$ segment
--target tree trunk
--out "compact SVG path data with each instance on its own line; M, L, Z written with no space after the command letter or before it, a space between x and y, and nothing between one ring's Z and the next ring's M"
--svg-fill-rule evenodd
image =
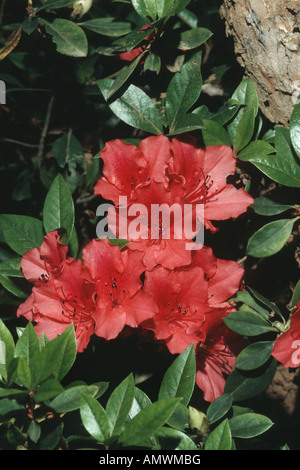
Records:
M260 108L270 122L287 126L294 106L300 94L300 13L299 0L223 0L220 9L220 15L225 20L226 34L233 37L236 58L245 70L245 75L252 79L256 87L260 103Z

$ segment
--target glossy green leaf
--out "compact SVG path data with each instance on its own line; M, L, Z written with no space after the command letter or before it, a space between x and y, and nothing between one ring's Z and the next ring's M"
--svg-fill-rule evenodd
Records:
M0 274L5 275L3 276L19 277L23 278L23 274L20 267L21 258L19 257L17 258L11 258L1 262L0 265Z
M225 129L218 123L212 120L203 119L204 128L202 132L203 139L206 146L215 145L213 146L224 145L231 146L231 142L229 137Z
M235 303L242 303L242 306L238 309L245 310L254 310L262 315L267 319L269 318L270 311L267 309L256 300L254 295L248 291L244 290L245 291L238 291L234 297L233 299ZM250 290L249 286L248 289Z
M27 430L28 436L31 441L35 443L37 443L40 437L41 433L41 426L34 420L32 420Z
M277 215L281 213L286 211L286 210L294 208L295 206L276 202L266 197L261 196L255 199L254 203L250 206L257 214L265 216L270 216Z
M132 4L138 14L144 18L150 17L154 20L157 18L162 18L167 10L168 11L173 4L175 0L132 0Z
M32 217L20 215L2 214L0 217L0 224L6 242L11 249L20 255L21 255L33 248L39 248L44 239L44 235L43 226L41 221Z
M145 60L144 67L144 71L146 71L148 70L157 74L159 74L159 73L161 69L161 59L159 55L153 53L149 53L151 54L148 54Z
M234 92L231 98L241 105L248 107L254 108L255 117L258 111L258 98L255 86L253 82L250 78L245 78L238 86Z
M299 158L300 158L300 104L296 104L290 118L290 136L292 145Z
M115 49L114 52L122 52L125 50L124 49L128 52L140 45L143 41L153 30L154 29L149 27L145 30L141 30L135 31L132 32L123 37L121 37L113 41L112 46ZM111 54L108 54L109 50L106 52L106 56Z
M233 400L231 395L224 394L214 400L209 406L207 410L206 415L210 423L211 424L212 424L222 418L228 412L232 405Z
M176 128L178 123L195 102L196 102L200 95L202 85L201 64L202 52L197 52L183 65L180 71L176 73L171 80L167 89L166 102L166 115L169 128L169 132L173 132Z
M149 397L142 390L137 387L135 387L135 392L133 402L131 408L129 412L129 416L131 419L147 406L151 404L151 401Z
M289 130L282 127L275 127L275 143L276 155L271 155L256 157L250 160L254 165L271 179L280 184L290 187L300 187L300 159L294 154L291 145Z
M190 50L198 47L208 40L212 35L213 33L207 29L202 27L198 27L182 32L180 36L180 42L178 46L178 49L186 51L186 50Z
M74 0L46 0L43 5L38 8L37 11L41 11L47 9L57 9L65 7L70 5L74 3Z
M127 425L119 439L119 443L126 447L131 446L137 446L142 445L145 441L159 430L167 421L173 413L180 399L178 398L166 398L153 403L143 409L136 415L133 418Z
M112 83L106 95L106 100L108 100L122 87L132 74L141 60L144 54L142 53L129 63L131 64L125 66L119 73L116 79L112 81Z
M231 428L232 437L237 438L252 438L257 436L265 432L270 429L273 423L269 418L261 414L253 413L246 413L241 415L234 417L229 420L230 430Z
M19 383L29 390L31 389L31 383L32 385L30 366L29 368L28 360L24 357L20 357L18 362L17 371L17 378Z
M196 115L192 113L187 113L189 114L185 114L176 124L176 128L171 132L167 134L170 135L176 135L184 133L189 133L195 130L203 129L204 125L204 123L200 117L200 116Z
M162 119L158 109L148 95L139 88L131 84L124 94L119 98L108 104L113 113L123 121L133 127L138 128L150 133L158 135L163 133ZM98 80L97 83L105 99L112 82L111 80Z
M74 224L74 203L69 189L62 176L58 173L50 188L45 199L43 210L43 222L45 230L48 234L48 232L62 228L66 231L66 243L68 243Z
M275 153L275 149L274 148L271 144L266 141L262 140L253 140L244 148L240 151L238 152L238 156L239 160L244 161L250 161L248 160L254 159L258 157L264 157L273 153Z
M195 352L193 344L192 344L175 359L164 375L160 388L158 397L159 399L177 397L181 397L182 399L181 404L188 404L193 392L195 383L196 367Z
M260 342L256 342L251 344L241 351L237 357L235 363L235 367L241 370L252 370L262 366L269 359L274 345L274 341L262 341Z
M88 395L93 397L97 394L99 387L93 384L94 385L83 385L73 386L64 390L53 399L49 404L49 405L55 412L60 413L65 413L73 411L80 408L81 398L82 394Z
M264 317L259 314L252 311L242 310L229 313L223 320L226 325L232 330L239 334L249 336L254 336L259 335L265 333L269 331L276 331L276 330L271 323L267 321Z
M56 44L57 52L68 56L79 57L86 57L88 52L88 43L87 38L83 30L75 23L69 20L57 18L51 23L44 19L40 21L45 25L47 33L52 36L53 42Z
M0 274L0 284L9 292L15 296L21 299L27 299L28 295L17 286L14 281L13 281L8 277L2 274Z
M235 368L228 376L225 384L224 393L232 395L234 401L238 401L247 400L261 394L269 385L273 379L277 368L277 362L273 357L270 361L256 371L239 371Z
M220 423L209 435L207 440L205 444L204 450L231 450L232 446L232 439L231 432L228 419L226 419Z
M300 303L300 280L299 280L296 285L294 289L291 301L291 306L294 307L299 301Z
M0 318L0 375L7 379L7 367L14 358L15 344L12 335L7 327ZM0 391L0 397L1 395L1 389Z
M58 138L53 144L51 149L51 153L55 158L60 167L64 168L66 164L73 166L77 164L83 162L84 155L84 151L82 146L78 139L69 132Z
M243 113L236 128L235 143L234 147L236 153L245 148L250 141L253 135L254 130L255 122L256 111L254 107L251 107L244 109Z
M91 436L95 438L99 442L104 442L110 435L110 424L109 419L104 409L98 401L94 398L86 394L82 394L81 398L80 413L81 418L84 426Z
M297 218L293 219L282 219L270 222L261 228L251 236L248 242L246 250L248 255L259 258L268 257L273 255L280 251L284 246L287 242L292 232L293 226Z
M113 21L116 19L112 17L105 17L101 18L95 18L79 23L79 25L90 30L99 34L111 37L118 37L127 34L131 32L131 26L129 22L123 22Z
M189 450L197 452L198 448L191 438L185 433L179 430L166 427L162 427L157 431L156 436L159 442L160 446L163 451L170 450L182 450L187 451Z
M58 421L54 420L49 420L44 423L39 441L39 450L54 450L57 446L62 437L63 427L64 429L64 423L62 420Z
M58 395L64 391L63 386L57 380L53 378L49 378L49 379L42 383L37 389L34 398L36 402L42 402L50 399Z
M132 374L131 374L119 384L112 393L109 398L106 407L106 412L109 418L111 426L111 434L117 433L121 428L129 414L133 403L135 391L134 379Z

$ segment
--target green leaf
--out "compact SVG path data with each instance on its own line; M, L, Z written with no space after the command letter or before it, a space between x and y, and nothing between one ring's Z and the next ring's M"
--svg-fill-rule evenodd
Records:
M196 115L192 113L189 113L184 115L176 125L176 127L173 131L173 132L168 133L168 135L177 135L179 134L192 132L192 131L201 129L204 127L204 123L200 117L200 116Z
M270 155L252 158L250 160L254 165L271 179L280 184L290 187L300 187L300 160L294 153L291 147L290 137L288 129L281 127L275 127L275 143L276 155Z
M111 435L116 434L121 428L127 418L132 406L134 398L135 390L134 379L131 373L127 378L122 381L120 385L117 386L110 396L107 403L106 408L106 412L109 418L111 426Z
M178 123L189 109L196 102L200 95L202 85L201 64L202 52L197 52L183 65L180 72L175 73L168 86L166 97L166 114L169 127L169 132L173 132L176 128Z
M228 412L232 405L233 400L231 395L227 394L223 394L212 402L209 406L207 410L206 415L210 423L211 424L212 424L220 419Z
M174 2L174 0L132 0L132 4L137 13L144 18L150 17L154 20L157 18L162 18L166 12L170 9Z
M125 447L142 445L147 439L158 431L168 420L173 413L180 399L178 398L168 398L157 401L151 404L139 412L127 425L118 442Z
M16 343L15 352L15 357L23 357L29 360L29 365L32 359L40 350L40 344L38 336L31 322L29 322L19 338Z
M50 399L60 394L64 390L62 385L56 379L52 378L50 378L41 384L37 389L34 398L36 402L42 402Z
M98 401L92 397L83 393L81 397L80 414L81 418L84 426L91 436L95 438L99 442L104 442L110 435L110 424L109 419L104 409Z
M120 89L132 74L141 60L144 54L145 53L141 53L140 55L136 57L133 61L129 62L131 63L122 68L117 77L112 83L108 92L106 95L105 99L108 100Z
M186 405L188 404L193 392L195 383L196 367L195 352L193 344L192 344L176 358L166 372L163 378L159 391L158 399L177 397L181 397L182 399L181 403Z
M83 394L95 397L99 390L99 387L94 384L89 386L87 385L83 385L73 386L63 391L52 400L49 404L50 408L52 408L55 412L60 413L65 413L73 411L80 408L81 398Z
M266 333L270 331L277 331L264 317L259 314L252 311L242 310L229 313L223 320L226 325L232 330L239 334L249 336L254 336Z
M174 4L165 12L165 16L167 17L171 16L176 15L183 11L185 7L189 4L191 0L176 0L172 3Z
M7 367L14 358L15 344L12 335L9 330L0 318L0 376L4 376L5 379L7 379ZM1 395L1 389L0 391L0 397Z
M25 357L20 357L18 362L17 371L17 378L19 383L29 390L31 389L31 385L32 381L31 380L31 373L28 361Z
M52 146L51 151L57 162L61 168L64 168L66 164L74 166L78 163L82 163L84 156L84 152L83 148L81 144L76 137L74 137L70 131L57 139Z
M157 437L162 450L183 450L187 451L188 450L197 451L198 448L191 438L185 433L179 430L163 427L157 431L156 436Z
M161 67L161 59L159 55L153 53L149 53L151 54L148 54L145 60L144 67L144 71L146 71L148 70L157 74L159 74Z
M294 307L299 301L300 303L300 280L299 280L296 285L294 290L293 293L291 301L291 306Z
M300 104L296 104L290 118L290 136L292 145L298 156L299 158L300 156Z
M43 221L44 227L47 233L60 228L65 229L66 233L66 244L69 241L74 224L74 203L69 189L62 176L58 174L52 184L45 199L43 210Z
M131 409L130 408L129 416L131 419L147 406L151 404L151 401L147 395L140 389L136 387L135 388L135 394Z
M48 420L44 424L39 442L39 450L54 450L57 446L62 436L64 425L64 421Z
M11 279L6 276L5 276L2 274L0 274L0 284L8 291L17 297L23 299L25 299L29 296L19 288Z
M276 152L274 148L271 144L266 141L262 140L253 140L244 148L238 152L238 156L239 160L244 161L251 161L251 159L260 157L264 157Z
M248 286L249 291L253 294L256 299L270 309L270 312L275 312L280 316L281 316L281 312L279 308L272 302L271 302L254 289L253 288Z
M53 40L57 47L57 51L62 54L69 56L78 57L86 57L88 52L88 43L87 38L83 30L78 25L71 21L59 18L57 18L51 23L44 19L40 22L45 25L47 33L51 35Z
M32 442L37 443L41 435L41 426L35 421L33 419L28 427L27 432L29 437Z
M17 411L23 410L24 412L24 405L23 405L19 403L14 399L12 399L4 398L0 400L0 416L4 416L14 412Z
M130 33L123 37L119 38L112 43L112 46L113 50L108 49L107 54L112 52L114 53L119 52L123 52L125 47L125 49L128 52L140 45L140 44L153 30L153 28L147 28L146 30L142 30L134 31ZM100 51L98 47L97 52ZM100 50L101 52L101 47Z
M21 258L17 257L19 258L11 258L1 262L0 265L0 274L5 275L3 276L19 277L23 278L23 274L20 267Z
M57 380L61 381L64 376L69 372L77 356L77 346L75 332L73 325L71 324L57 337L47 343L41 351L41 361L45 361L43 367L44 373L41 377L47 378L51 373Z
M149 96L139 88L131 84L126 91L121 97L110 103L108 105L115 115L132 127L138 128L153 134L163 134L162 118L157 107L154 104ZM98 80L97 83L105 99L112 82L113 81L104 79L102 80Z
M287 242L292 232L293 226L297 218L292 219L282 219L270 222L261 228L251 236L248 242L246 250L247 254L254 257L261 258L272 256L281 250Z
M241 415L234 417L229 420L230 430L231 428L232 437L239 438L252 438L257 436L267 431L274 423L267 417L263 415L255 413L246 413Z
M256 111L254 107L250 107L245 109L238 124L236 128L235 143L234 147L236 153L237 153L247 146L253 135L254 130L255 122Z
M281 213L286 211L286 210L295 208L295 206L286 204L282 204L274 201L266 197L261 196L255 199L254 203L250 206L257 214L265 216L270 216L277 215ZM1 270L1 266L0 264L0 268Z
M236 357L235 367L241 370L252 370L260 367L267 362L270 357L274 345L274 341L262 341L251 344L241 351L241 353Z
M111 37L118 37L126 34L131 32L131 26L129 22L121 22L113 21L116 19L112 17L105 17L101 18L95 18L79 23L79 25L90 30L99 34Z
M225 129L218 123L212 120L203 119L204 130L202 130L202 134L205 146L215 145L213 146L224 145L231 146L231 142L229 137Z
M218 425L209 435L207 440L205 444L204 450L231 450L232 446L232 439L231 432L228 419L226 419Z
M36 10L38 12L47 9L57 9L65 7L70 5L74 3L74 0L47 0L45 3Z
M272 358L269 362L256 371L239 371L235 368L228 376L225 384L224 393L232 395L234 401L238 401L247 400L261 394L269 385L273 379L277 368L277 361Z
M238 291L233 299L235 303L240 303L240 301L243 305L239 308L244 310L248 310L248 311L253 309L257 312L264 316L268 321L270 313L270 312L261 305L255 300L255 296L253 293L253 295L248 291ZM250 290L249 286L248 289Z
M202 27L198 27L182 32L180 35L180 42L178 46L178 49L186 51L186 50L190 50L198 47L208 40L212 35L213 33L207 29Z
M44 235L43 226L41 221L32 217L20 215L2 214L0 217L0 222L4 237L6 242L12 250L21 255L33 248L39 248L44 239Z
M250 107L254 109L254 114L256 117L258 110L258 98L257 94L256 89L253 82L250 78L246 78L240 83L234 92L231 98L236 101L239 105L243 105L247 107Z

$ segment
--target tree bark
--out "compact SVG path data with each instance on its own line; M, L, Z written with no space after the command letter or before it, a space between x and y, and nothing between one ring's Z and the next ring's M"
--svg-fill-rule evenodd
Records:
M298 101L298 95L300 95L300 13L299 0L223 0L220 9L220 15L225 20L226 35L233 37L236 58L245 71L245 75L252 79L256 87L260 103L260 109L271 123L287 126L294 106Z

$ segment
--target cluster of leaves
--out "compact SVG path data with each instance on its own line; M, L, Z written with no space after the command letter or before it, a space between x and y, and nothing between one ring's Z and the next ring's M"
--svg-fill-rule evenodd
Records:
M166 372L159 388L157 400L152 402L145 392L135 385L133 374L128 375L107 397L103 406L98 399L104 399L109 383L99 382L88 385L82 381L74 381L64 386L63 381L76 359L76 340L72 325L65 330L62 335L51 341L44 335L39 339L31 323L17 331L18 336L16 344L10 331L1 320L0 325L1 366L0 407L1 432L0 439L2 449L33 449L44 450L81 448L108 449L191 450L233 450L241 439L250 439L265 433L273 424L270 419L247 408L234 405L234 396L228 393L211 403L206 414L188 405L194 389L196 368L194 351L191 345L175 359ZM72 414L72 432L65 425ZM74 434L74 429L78 429L82 433Z
M97 2L81 17L70 0L46 0L37 6L25 1L22 19L3 26L4 30L13 32L6 40L2 39L0 79L5 81L10 106L20 114L16 97L25 94L35 97L34 103L23 107L33 109L44 124L41 130L38 125L38 140L11 136L0 141L17 155L17 160L4 168L17 174L12 191L12 201L23 204L24 215L16 214L15 206L1 215L0 283L3 288L0 303L17 305L29 296L20 267L21 256L30 249L41 245L45 233L60 228L73 258L78 256L86 226L80 229L78 221L88 209L93 213L88 222L94 231L94 212L88 203L93 200L92 189L100 174L99 158L90 158L90 153L98 154L106 140L124 135L130 142L137 143L147 134L174 136L192 132L206 145L230 145L234 150L238 165L250 173L246 189L251 190L251 174L256 172L288 190L300 188L300 104L296 105L288 128L267 126L260 114L257 94L251 79L243 79L220 105L210 107L204 97L205 86L218 83L228 69L226 64L207 63L209 41L213 34L195 12L199 11L198 0L124 0L100 7ZM289 313L300 299L300 283L295 286L288 314L253 289L239 292L233 302L240 307L224 320L227 326L249 340L249 344L238 356L235 369L228 377L224 393L203 412L190 404L195 382L194 356L189 348L175 360L165 374L154 402L137 386L132 374L126 377L105 400L108 382L98 382L88 385L81 380L69 383L67 379L76 358L76 344L72 328L51 342L44 335L39 341L31 324L18 330L17 343L4 323L0 322L0 394L1 448L57 449L87 446L93 448L130 448L196 450L227 450L243 447L243 440L256 438L272 427L272 420L239 403L259 396L273 380L277 365L271 354L276 336L288 326ZM246 256L260 259L274 256L286 246L299 220L299 206L296 201L282 203L260 195L251 206L258 225L245 246ZM91 147L84 145L76 132L90 114L89 126L95 131L95 120L101 128L101 135ZM63 95L71 87L71 100L83 103L82 119L65 117ZM119 55L136 51L137 55L125 66ZM49 122L56 105L57 110L54 132L49 136ZM80 430L76 435L68 429L68 422ZM290 216L284 219L277 216L288 211ZM16 122L12 119L8 122L13 128ZM265 217L275 219L264 224ZM34 52L39 41L39 54Z

